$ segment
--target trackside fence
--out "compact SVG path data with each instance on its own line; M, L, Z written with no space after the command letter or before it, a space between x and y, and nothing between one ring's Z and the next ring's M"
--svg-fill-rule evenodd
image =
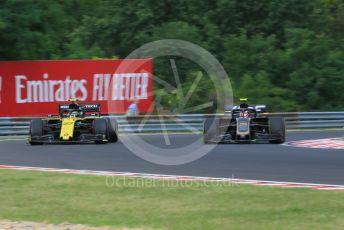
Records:
M156 115L132 117L118 116L108 116L116 119L118 123L120 133L135 133L164 132L201 132L203 129L203 122L208 117L212 117L221 116L221 114L212 115L206 114L181 114L179 115ZM333 128L344 128L344 112L297 112L293 113L267 113L266 116L282 116L285 120L287 129L310 129ZM0 136L13 135L27 135L31 118L26 118L2 117L0 120Z

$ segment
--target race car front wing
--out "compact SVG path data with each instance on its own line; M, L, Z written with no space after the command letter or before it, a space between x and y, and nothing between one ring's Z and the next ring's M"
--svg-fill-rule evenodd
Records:
M38 136L33 136L29 135L29 142L48 143L85 143L97 141L101 141L106 142L108 141L106 137L106 135L98 134L80 134L76 141L75 139L69 140L64 140L56 138L51 134L46 134L48 135Z

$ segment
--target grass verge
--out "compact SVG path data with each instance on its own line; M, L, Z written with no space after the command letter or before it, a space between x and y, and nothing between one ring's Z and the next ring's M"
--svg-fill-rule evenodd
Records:
M0 219L19 220L24 220L57 224L64 222L84 224L92 226L104 226L167 229L326 229L343 229L344 225L344 192L320 191L308 189L277 188L256 186L217 183L156 181L146 179L117 177L111 178L100 176L91 176L51 173L5 170L0 170Z

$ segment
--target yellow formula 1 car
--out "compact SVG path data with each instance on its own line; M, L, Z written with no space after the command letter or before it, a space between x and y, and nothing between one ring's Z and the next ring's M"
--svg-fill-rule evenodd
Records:
M28 141L31 145L40 145L44 143L61 143L94 142L98 144L113 142L117 142L118 138L118 126L116 120L109 118L104 118L100 117L100 104L83 104L79 105L74 101L70 104L65 104L59 105L59 115L53 116L50 115L46 118L41 119L39 118L31 120L29 132Z

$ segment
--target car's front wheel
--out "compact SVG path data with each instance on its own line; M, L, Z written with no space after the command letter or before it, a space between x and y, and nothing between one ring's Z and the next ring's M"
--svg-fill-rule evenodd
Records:
M219 120L216 118L206 118L205 122L204 120L203 133L203 142L206 144L216 144L215 139L216 139L217 131L219 124Z
M285 126L284 119L281 117L270 117L269 120L270 133L273 137L277 137L276 139L272 140L270 140L270 143L279 144L284 143L286 134L285 133Z
M93 134L96 135L102 135L103 137L107 137L108 129L107 123L105 119L103 118L98 118L93 120ZM102 140L98 140L94 142L97 144L103 144L107 142Z
M40 145L44 144L42 142L32 141L32 137L41 137L43 134L43 120L38 118L36 119L31 120L29 128L29 144L34 145Z
M107 138L109 141L109 142L114 143L118 141L118 125L116 120L115 119L107 118L106 119L108 132L107 135L108 135Z

